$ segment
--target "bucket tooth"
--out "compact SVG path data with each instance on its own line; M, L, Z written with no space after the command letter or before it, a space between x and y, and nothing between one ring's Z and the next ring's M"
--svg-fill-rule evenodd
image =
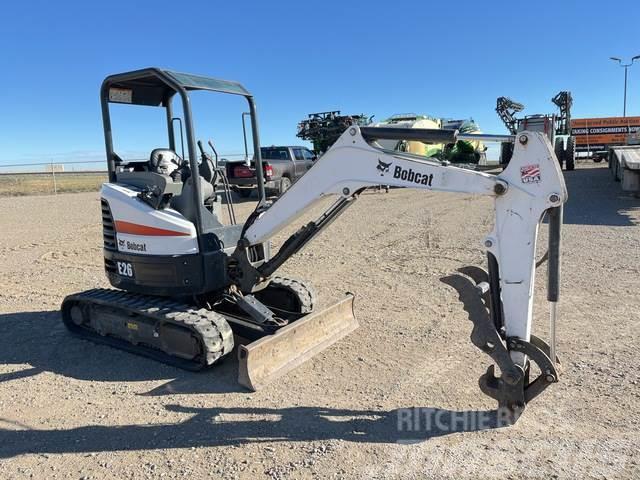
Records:
M238 350L239 364L239 371L238 382L252 391L257 391L269 383L297 367L315 355L326 349L355 330L359 326L354 314L353 307L354 295L348 294L344 299L323 310L314 312L280 329L273 334L246 345L240 345Z

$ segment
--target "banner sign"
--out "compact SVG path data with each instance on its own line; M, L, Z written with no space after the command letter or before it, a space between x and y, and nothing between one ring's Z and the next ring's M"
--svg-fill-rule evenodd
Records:
M572 119L571 124L571 134L576 138L576 151L601 151L610 146L617 145L623 145L627 143L628 135L640 132L640 117L607 117L605 118L594 118Z

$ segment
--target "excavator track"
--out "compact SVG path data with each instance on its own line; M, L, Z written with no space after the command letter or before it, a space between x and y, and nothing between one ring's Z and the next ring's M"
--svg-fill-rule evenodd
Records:
M224 316L214 311L196 307L175 300L109 289L93 289L65 297L61 309L64 323L74 335L97 343L104 344L147 357L181 368L196 371L211 365L232 351L234 343L232 330Z
M273 276L267 288L254 294L259 300L276 311L285 309L288 313L298 314L307 314L312 312L317 302L317 295L314 289L309 285L297 279L278 276Z

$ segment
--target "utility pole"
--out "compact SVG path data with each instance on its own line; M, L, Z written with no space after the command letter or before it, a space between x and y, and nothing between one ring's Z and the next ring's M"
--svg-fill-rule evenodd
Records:
M628 68L633 64L635 60L640 59L640 55L635 55L637 56L632 57L631 62L627 64L623 64L621 59L617 57L610 57L611 60L617 61L620 66L624 68L624 90L623 113L623 117L626 117L626 108L627 88L627 84Z

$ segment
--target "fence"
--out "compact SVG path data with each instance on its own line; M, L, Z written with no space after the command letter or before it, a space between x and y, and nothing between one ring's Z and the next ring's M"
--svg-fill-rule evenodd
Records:
M104 161L93 161L55 162L51 161L38 163L16 163L0 165L0 196L8 196L38 194L55 194L63 192L76 192L97 190L107 177Z
M60 162L56 161L33 163L20 163L0 164L0 196L10 196L40 194L52 194L91 191L97 191L107 179L106 160L89 160L87 161L70 161ZM233 153L221 155L222 159L244 159L244 153Z

